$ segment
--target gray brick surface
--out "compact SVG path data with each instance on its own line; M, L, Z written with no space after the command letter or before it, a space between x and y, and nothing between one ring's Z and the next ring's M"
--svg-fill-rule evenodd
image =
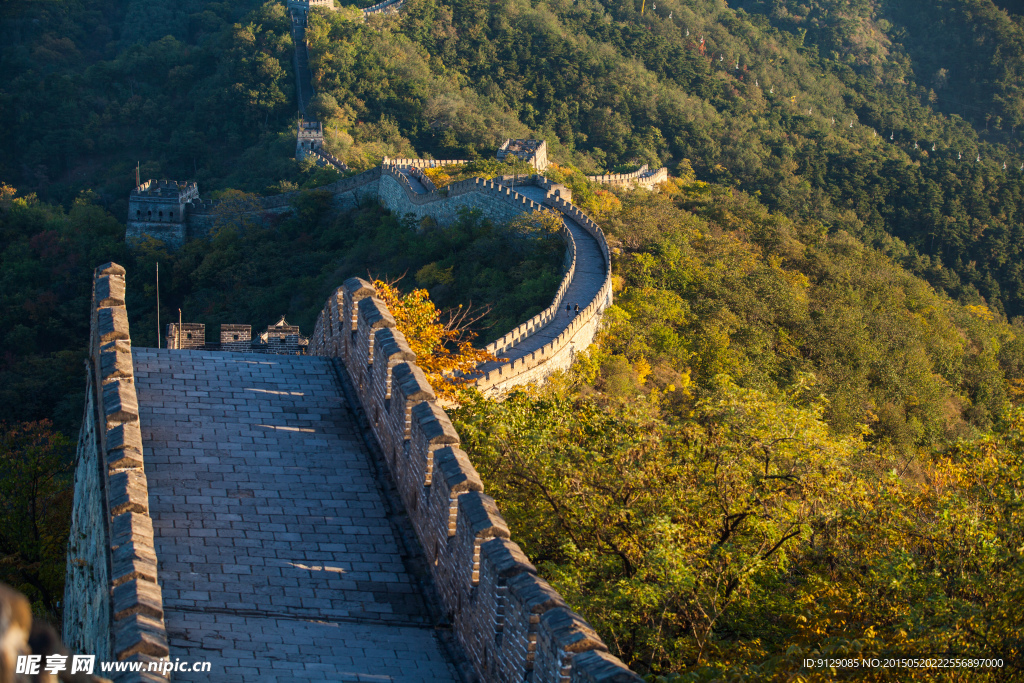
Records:
M149 498L171 658L212 661L210 674L175 674L175 681L209 680L458 681L439 644L416 584L406 570L374 478L328 361L316 357L282 356L256 361L246 353L133 349Z

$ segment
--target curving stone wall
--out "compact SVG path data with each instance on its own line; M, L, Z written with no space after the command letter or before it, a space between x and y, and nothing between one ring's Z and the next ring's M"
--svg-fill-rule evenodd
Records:
M415 168L436 168L451 165L458 165L470 163L470 160L443 160L410 158L397 158L383 157L382 166L393 166Z
M349 169L345 163L334 156L323 148L314 148L310 150L307 150L307 154L314 156L323 165L332 166L342 172L347 172Z
M519 384L541 380L553 371L568 368L576 352L588 346L595 336L601 315L611 302L610 256L606 240L600 227L572 203L570 190L539 175L491 180L476 178L460 181L437 190L419 170L431 164L462 163L456 160L428 161L416 165L389 164L332 183L316 190L331 194L333 206L338 209L350 209L369 201L377 201L394 213L420 220L428 217L441 226L454 222L461 210L478 211L486 218L498 222L508 220L524 213L552 209L562 214L568 223L560 233L566 244L565 274L552 302L546 309L488 346L488 350L497 355L511 355L508 361L484 365L476 386L488 393L497 394ZM293 202L301 193L297 191L233 204L196 198L188 205L187 228L189 236L206 235L222 222L241 215L265 221L294 210ZM559 321L559 313L565 297L581 267L580 260L583 253L590 255L582 263L584 269L600 268L604 276L600 291L591 290L580 314L569 321ZM540 330L545 330L553 340L526 353L514 353L523 343ZM596 243L599 255L592 249L580 251L577 240L581 238ZM524 194L527 186L540 190L532 199ZM424 188L420 192L413 188L410 175ZM562 324L561 329L550 329L553 324ZM508 186L513 182L520 192Z
M73 514L68 556L63 640L73 652L96 655L100 660L156 661L169 656L148 501L148 489L143 462L143 452L127 313L125 307L125 270L112 262L95 270L88 370L86 411L78 450ZM122 673L117 681L160 681L166 679L154 673Z
M506 221L524 213L542 210L543 205L511 190L497 182L475 178L451 184L440 190L421 194L412 189L408 177L394 166L382 168L378 193L380 202L391 211L400 215L412 214L416 219L432 218L440 225L447 225L457 218L460 209L477 210L486 218L497 222Z
M484 493L481 479L459 446L460 440L387 308L367 281L352 277L329 298L322 311L311 339L310 353L341 359L387 462L417 536L425 552L432 577L455 634L482 681L518 682L526 680L566 683L637 682L641 679L615 658L585 620L571 610L514 543L493 499Z
M376 14L395 13L399 10L404 3L404 0L383 0L383 1L372 6L362 10L364 17Z
M635 172L623 174L610 174L594 176L587 176L589 181L616 186L631 186L635 185L649 188L654 185L664 182L669 178L667 168L662 167L654 171L649 170L649 166L645 164Z

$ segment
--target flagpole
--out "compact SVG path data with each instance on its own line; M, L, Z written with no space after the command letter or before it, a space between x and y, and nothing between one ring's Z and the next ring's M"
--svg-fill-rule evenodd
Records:
M158 330L157 335L157 348L161 349L161 337L160 314L159 284L159 264L157 261L156 266L156 292L157 314L157 326Z

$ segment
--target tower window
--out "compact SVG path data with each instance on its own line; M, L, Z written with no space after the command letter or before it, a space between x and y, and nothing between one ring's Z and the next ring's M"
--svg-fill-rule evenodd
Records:
M186 334L186 338L190 340L192 339L192 333L190 332Z
M240 337L239 336L238 334L234 334L233 336L233 340L236 341L238 341Z

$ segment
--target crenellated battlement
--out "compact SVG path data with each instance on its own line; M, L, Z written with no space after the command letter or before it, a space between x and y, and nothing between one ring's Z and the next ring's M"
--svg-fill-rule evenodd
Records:
M85 414L76 457L75 494L68 551L63 639L71 651L95 654L102 660L152 661L167 660L169 653L149 500L131 342L125 300L125 270L110 262L97 268L94 275ZM166 677L150 673L122 675L118 681L165 681Z
M363 9L363 16L366 17L371 15L382 14L396 13L404 3L404 0L383 0L383 1L367 8Z
M481 681L640 681L623 663L607 652L607 647L581 616L571 611L559 594L541 577L511 536L494 500L486 494L479 475L459 446L461 440L416 361L415 356L388 310L368 281L351 277L326 301L311 339L311 353L340 359L396 485L421 547L443 607L450 616L453 631Z
M567 221L559 233L566 245L565 272L553 299L547 308L490 344L487 349L498 356L514 355L509 360L483 366L476 384L487 393L500 393L517 384L541 380L553 370L568 367L574 354L591 343L601 316L611 301L610 255L603 232L597 224L571 202L571 190L540 175L491 179L471 178L437 189L419 170L428 164L393 163L338 181L319 189L332 194L335 207L346 208L369 199L376 200L397 215L411 215L419 220L430 217L437 225L445 226L457 217L460 209L478 210L487 218L500 223L525 213L554 209ZM255 199L256 206L229 206L196 198L188 205L193 225L207 225L232 213L260 215L273 212L288 212L299 192ZM550 340L542 346L519 352L532 336L549 325L558 325L557 331L546 330ZM576 292L567 300L574 282L599 277L595 285ZM425 191L414 190L410 175L424 186ZM571 317L565 314L562 307L567 303L574 307ZM589 248L580 252L579 239L586 239ZM581 262L585 274L577 278Z
M588 180L597 183L622 187L635 186L650 188L668 180L668 170L664 166L652 172L646 163L636 171L630 173L587 176Z

